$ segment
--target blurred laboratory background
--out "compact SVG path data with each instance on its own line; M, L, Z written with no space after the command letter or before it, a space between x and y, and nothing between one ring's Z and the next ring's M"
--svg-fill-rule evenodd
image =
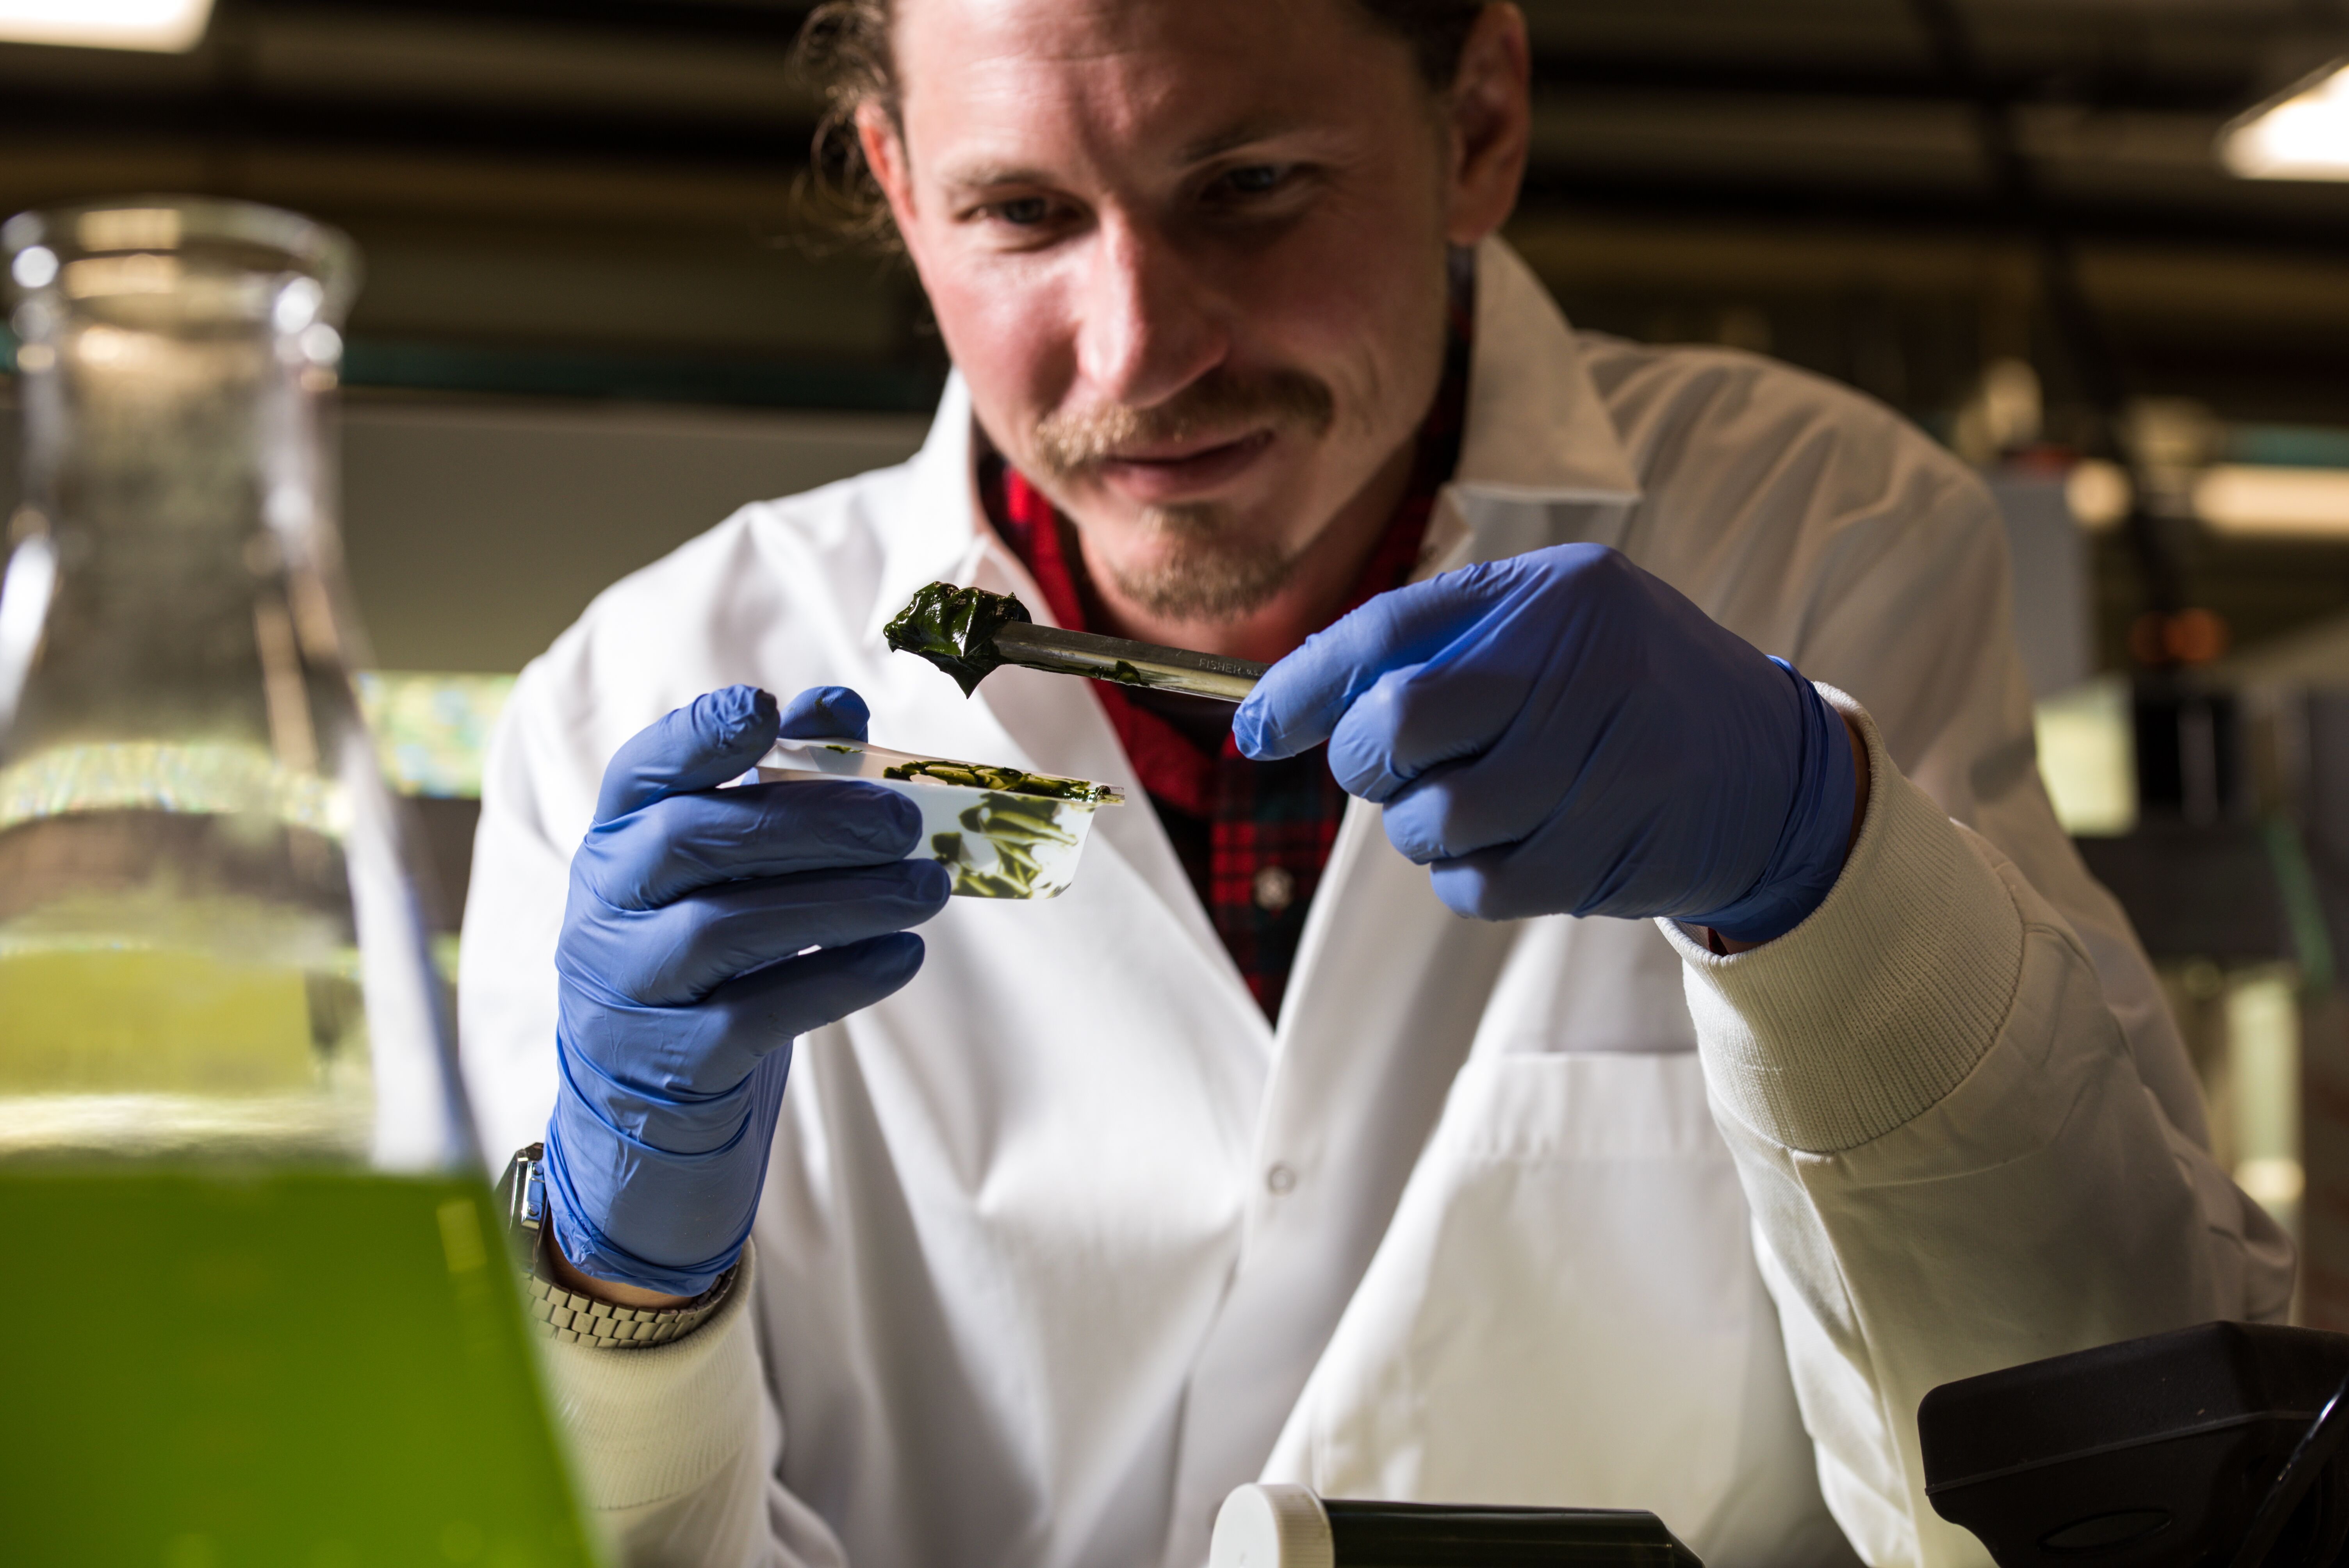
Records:
M2301 1319L2349 1329L2349 0L1525 0L1537 48L1536 160L1511 236L1578 325L1645 340L1713 342L1778 356L1886 399L1981 468L2006 511L2019 627L2040 714L2038 762L2059 811L2155 954L2210 1092L2221 1156L2306 1242ZM908 268L837 242L811 222L796 190L818 108L788 65L804 5L780 0L225 0L1 4L0 45L0 211L135 191L205 192L289 206L344 226L364 248L368 279L349 323L343 437L347 571L374 646L366 687L388 759L436 847L444 930L460 920L482 744L512 676L604 587L750 501L898 459L917 446L947 363ZM14 496L13 454L0 442L0 498Z

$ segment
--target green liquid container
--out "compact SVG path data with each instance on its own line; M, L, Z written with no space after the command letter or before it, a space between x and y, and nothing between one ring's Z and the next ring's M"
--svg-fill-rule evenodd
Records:
M297 215L241 202L149 197L16 216L0 229L17 352L26 490L7 517L0 588L0 1275L15 1320L0 1366L0 1563L585 1565L599 1559L575 1503L520 1313L516 1273L471 1133L400 804L383 785L349 676L365 658L339 574L330 420L344 311L357 283L357 254L341 234Z

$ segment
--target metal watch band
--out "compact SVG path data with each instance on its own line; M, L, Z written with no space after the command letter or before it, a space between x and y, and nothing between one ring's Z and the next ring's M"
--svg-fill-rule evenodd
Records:
M656 1310L629 1308L578 1295L542 1277L535 1269L524 1275L525 1312L529 1318L554 1339L600 1349L628 1349L667 1344L697 1329L724 1305L739 1270L730 1268L704 1293L680 1307Z
M663 1309L634 1309L575 1294L543 1275L541 1251L546 1243L543 1180L539 1170L543 1146L536 1142L516 1152L499 1185L518 1251L528 1263L523 1274L525 1315L551 1338L599 1349L627 1349L666 1345L691 1333L721 1308L730 1295L740 1267L729 1268L704 1293L680 1306Z

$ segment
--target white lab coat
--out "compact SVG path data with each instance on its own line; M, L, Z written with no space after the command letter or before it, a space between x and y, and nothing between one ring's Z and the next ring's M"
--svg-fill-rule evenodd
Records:
M2289 1295L2289 1245L2207 1159L2196 1085L2138 946L2056 828L2037 779L1996 515L1969 471L1885 409L1756 356L1575 335L1514 253L1483 248L1467 434L1422 572L1573 540L1616 544L1741 634L1864 704L1877 779L1860 843L1828 903L1779 943L1723 961L1658 924L1559 918L1485 924L1452 916L1354 801L1315 901L1277 1029L1249 999L1085 684L1006 668L968 701L925 663L885 651L882 624L923 583L943 577L1044 600L978 519L967 395L950 386L927 445L910 463L740 513L604 594L522 677L491 755L463 950L462 1024L470 1085L496 1149L535 1137L553 1098L554 951L570 860L614 748L659 713L727 682L855 686L881 744L1123 783L1135 802L1100 817L1074 888L1042 903L957 900L926 928L926 965L899 995L800 1041L754 1236L754 1289L694 1336L657 1351L554 1350L551 1374L589 1493L636 1562L913 1568L1198 1568L1215 1507L1240 1481L1298 1479L1335 1495L1653 1508L1714 1568L1848 1560L1937 1567L1984 1559L1923 1502L1913 1412L1931 1385L2030 1358L2214 1317L2275 1317Z

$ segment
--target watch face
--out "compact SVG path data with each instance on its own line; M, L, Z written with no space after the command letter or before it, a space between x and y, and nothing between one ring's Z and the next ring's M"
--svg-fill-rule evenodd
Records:
M516 1152L498 1183L496 1198L505 1219L508 1236L514 1246L517 1263L526 1273L535 1265L535 1252L544 1212L544 1184L542 1163L543 1144L533 1143Z

